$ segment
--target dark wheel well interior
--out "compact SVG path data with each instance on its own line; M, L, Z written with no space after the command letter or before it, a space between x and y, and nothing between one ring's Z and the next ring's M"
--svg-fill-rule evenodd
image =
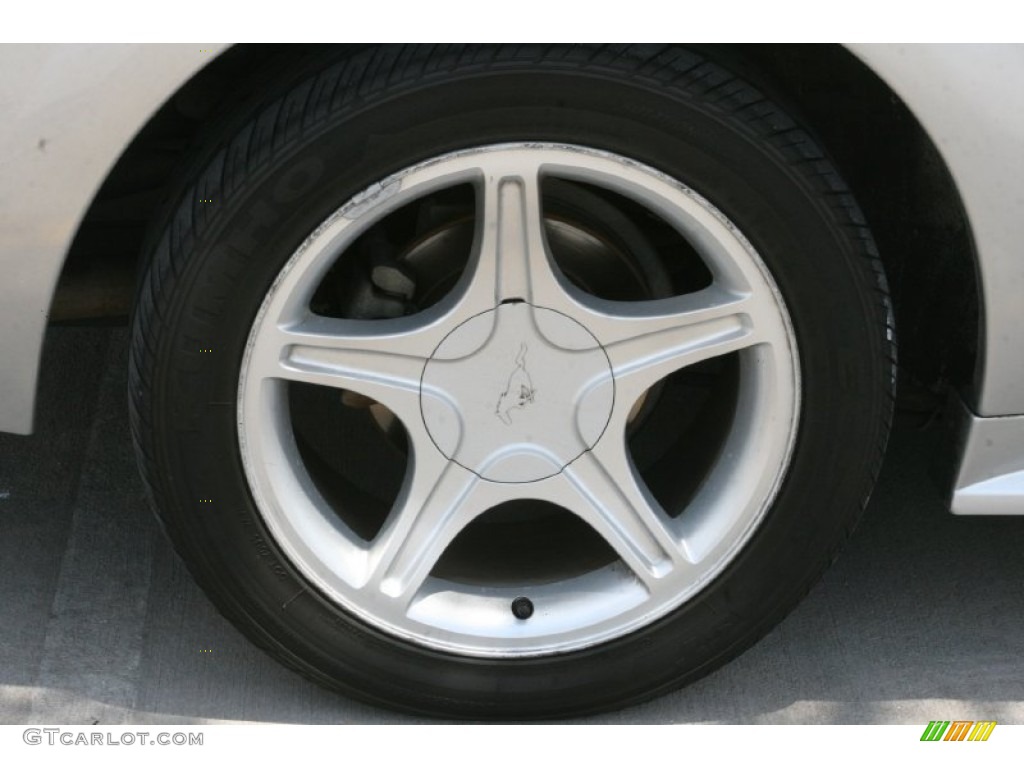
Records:
M973 243L958 192L933 143L898 97L847 49L836 45L695 46L753 83L798 116L833 157L861 205L873 231L890 281L900 342L901 395L904 401L951 386L966 387L972 381L978 353L980 302ZM50 317L55 322L118 321L128 317L146 232L173 193L183 163L200 150L209 131L256 94L267 78L302 72L318 54L317 46L281 45L237 45L219 56L174 94L152 118L120 158L95 197L70 248Z

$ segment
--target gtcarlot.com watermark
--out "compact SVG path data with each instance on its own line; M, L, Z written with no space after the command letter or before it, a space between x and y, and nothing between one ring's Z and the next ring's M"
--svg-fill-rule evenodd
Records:
M23 731L22 738L27 745L72 746L202 746L204 733L188 732L169 732L127 731L119 733L90 731L56 728L28 728Z

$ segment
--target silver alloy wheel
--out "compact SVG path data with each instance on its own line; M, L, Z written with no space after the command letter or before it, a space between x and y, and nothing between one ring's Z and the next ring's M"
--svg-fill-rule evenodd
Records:
M294 564L323 594L372 626L423 646L474 656L511 657L568 652L628 634L680 606L720 573L754 532L775 496L789 462L799 414L800 381L796 342L782 298L761 259L736 226L705 199L675 180L630 159L583 147L534 143L496 145L447 154L399 172L357 195L321 224L292 256L272 286L254 322L240 370L237 428L244 467L256 503L271 533ZM473 184L477 195L477 225L472 259L457 285L441 301L415 315L385 320L355 320L314 315L309 303L331 266L361 234L393 211L425 195L460 184ZM677 231L697 250L713 277L711 286L693 293L648 301L616 302L590 296L570 284L554 265L546 244L540 189L545 178L566 179L609 190L650 210ZM382 530L367 543L343 523L309 477L291 430L286 393L289 381L353 391L388 407L406 429L409 459L402 490ZM732 421L720 454L682 515L667 515L638 476L627 448L626 431L635 405L652 386L684 367L735 352L739 360L739 387ZM563 579L469 584L431 574L445 549L472 520L503 502L536 498L570 511L596 531L618 556L616 562ZM516 618L509 605L525 594L536 608L530 619Z

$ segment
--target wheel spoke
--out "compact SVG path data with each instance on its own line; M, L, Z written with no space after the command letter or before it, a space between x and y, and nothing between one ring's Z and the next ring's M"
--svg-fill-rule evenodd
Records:
M591 326L607 352L616 385L616 401L628 410L637 397L653 384L679 369L715 357L721 356L765 341L755 323L756 304L749 296L740 296L713 289L671 299L639 303L632 307L634 312L601 313L598 321L591 321ZM603 302L606 307L614 306L611 302Z
M490 309L504 301L519 300L545 306L562 303L563 291L548 251L543 223L543 215L538 168L531 164L515 164L508 161L481 168L483 176L478 192L478 240L471 262L472 275L465 296L478 311Z
M609 544L642 581L650 587L673 571L689 565L681 544L671 532L657 503L636 480L624 449L608 448L599 453L595 451L587 452L563 471L565 496L557 500L591 525Z
M386 525L371 547L368 576L364 589L374 590L407 605L449 544L470 521L486 509L482 499L481 484L477 476L425 446L414 453L411 475Z
M265 376L349 390L373 399L388 407L405 422L418 420L420 377L426 360L422 351L424 342L419 340L417 331L402 330L402 324L397 322L394 334L382 333L381 322L352 321L313 317L299 324L279 330L260 352L263 357L262 370ZM360 332L371 327L375 329L374 333Z

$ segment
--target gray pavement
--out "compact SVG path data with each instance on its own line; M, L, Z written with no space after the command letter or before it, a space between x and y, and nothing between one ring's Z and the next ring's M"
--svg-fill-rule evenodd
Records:
M30 437L0 436L0 723L163 723L221 721L312 723L383 723L416 721L328 693L275 663L241 637L209 604L177 559L150 513L136 471L128 432L125 399L126 330L122 328L57 327L49 333L36 435ZM803 604L763 641L736 661L689 688L640 706L586 720L613 723L924 723L933 719L991 719L1024 724L1024 518L953 518L926 475L936 432L899 423L879 486L863 523L845 553Z

